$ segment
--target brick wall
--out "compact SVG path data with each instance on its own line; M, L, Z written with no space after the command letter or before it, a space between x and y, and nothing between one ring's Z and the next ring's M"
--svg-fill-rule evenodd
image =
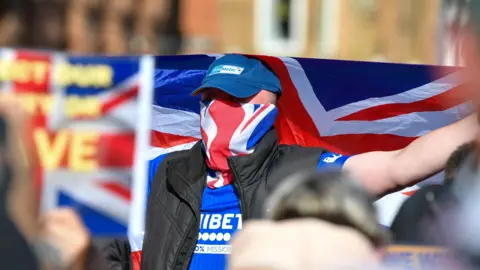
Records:
M373 0L369 1L347 0L338 0L339 8L338 33L336 42L338 45L333 55L322 55L320 51L321 35L322 11L324 0L307 0L309 5L308 16L308 40L307 45L302 52L293 56L312 57L329 57L342 59L363 60L374 60L400 62L413 62L433 64L435 60L435 35L439 4L439 0ZM259 53L255 47L254 38L255 19L254 14L255 1L265 0L180 0L184 3L182 10L183 14L182 29L189 44L184 51L190 53L219 52Z
M186 53L213 53L221 51L219 47L219 25L218 21L219 17L218 2L217 0L178 0L181 1L181 30L185 38L185 42L183 52Z

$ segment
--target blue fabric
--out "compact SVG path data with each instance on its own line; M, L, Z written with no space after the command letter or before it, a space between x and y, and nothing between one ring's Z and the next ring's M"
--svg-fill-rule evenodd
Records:
M200 96L192 96L189 94L200 85L206 73L206 70L184 70L164 69L162 70L156 70L155 75L155 88L153 100L153 104L159 106L172 109L198 113L200 112Z
M352 156L346 156L339 154L328 152L321 154L317 167L317 171L325 170L329 170L342 169L344 165L344 163Z
M201 210L201 217L200 230L197 243L190 266L190 270L198 270L202 269L215 270L223 270L227 269L227 255L231 252L231 248L228 243L237 230L241 229L242 225L239 201L232 185L228 185L214 189L206 188L203 194Z
M72 195L65 192L60 191L57 198L59 206L64 206L72 208L79 214L83 221L85 225L91 233L95 233L96 235L100 235L112 237L124 236L127 232L127 228L121 221L114 218L106 215L99 210L84 203L80 200L75 199Z
M246 98L254 95L263 89L271 91L275 93L281 93L281 84L278 77L258 59L251 58L238 54L228 54L214 61L209 67L206 75L202 82L201 86L192 93L196 94L201 90L207 88L217 88L237 98Z

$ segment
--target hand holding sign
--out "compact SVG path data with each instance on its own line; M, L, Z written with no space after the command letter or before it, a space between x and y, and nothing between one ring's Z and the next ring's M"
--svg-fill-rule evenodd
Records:
M72 209L66 208L62 209L55 209L44 214L41 219L40 226L40 236L39 253L45 264L63 268L74 269L84 269L84 265L86 261L87 251L90 244L90 237L80 218Z

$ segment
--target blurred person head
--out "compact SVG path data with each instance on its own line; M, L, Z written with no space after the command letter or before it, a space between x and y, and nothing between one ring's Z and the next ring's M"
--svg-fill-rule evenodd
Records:
M346 172L334 171L318 173L314 173L307 171L302 172L293 174L285 179L282 183L268 198L266 203L265 216L270 219L278 221L303 218L312 218L325 221L336 225L348 227L356 230L366 237L374 248L382 248L388 241L388 232L378 224L376 209L374 205L374 200L361 185Z
M385 246L389 238L387 232L377 223L376 210L373 204L374 200L350 175L344 172L324 172L320 174L307 170L287 176L277 189L269 196L265 205L265 215L269 220L251 222L246 224L242 231L237 234L232 243L232 255L230 259L230 269L342 269L342 267L365 269L366 264L372 267L378 266Z
M379 269L380 259L374 249L361 233L351 228L312 218L304 218L277 222L269 220L248 221L242 230L237 233L231 242L232 252L228 260L229 270L288 270L345 269Z

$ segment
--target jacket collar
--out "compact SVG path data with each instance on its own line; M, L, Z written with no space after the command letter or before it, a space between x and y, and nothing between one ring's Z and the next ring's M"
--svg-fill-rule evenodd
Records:
M273 128L268 132L267 132L257 145L255 151L251 154L247 156L237 156L228 158L229 163L232 167L231 169L237 172L240 179L235 179L235 181L241 181L250 178L258 172L266 167L270 161L270 158L276 150L276 147L278 143L278 137L276 132ZM195 182L198 181L206 175L206 171L205 154L200 140L189 150L187 155L169 161L167 165L169 173L175 173L180 175L188 183L185 183L191 185Z
M200 210L203 192L198 192L198 190L203 191L206 185L205 177L206 171L206 167L204 153L202 150L201 142L198 142L183 156L169 160L166 164L166 173L167 181L177 195L184 200L191 209L197 220L200 220Z
M278 141L278 137L276 132L273 128L268 132L267 132L257 145L254 152L252 154L245 156L236 156L228 158L229 162L230 168L234 173L235 177L238 177L233 181L238 181L242 184L248 184L249 182L257 180L261 176L261 172L265 171L268 167L277 149Z
M183 199L189 206L197 219L200 220L200 210L203 192L206 185L206 178L207 167L205 161L205 154L200 140L183 156L169 160L166 165L166 174L168 183L179 197ZM262 172L267 168L276 152L278 138L274 129L271 129L258 143L254 152L247 156L241 156L231 157L228 159L230 167L235 177L234 181L243 186L258 180L262 176Z

